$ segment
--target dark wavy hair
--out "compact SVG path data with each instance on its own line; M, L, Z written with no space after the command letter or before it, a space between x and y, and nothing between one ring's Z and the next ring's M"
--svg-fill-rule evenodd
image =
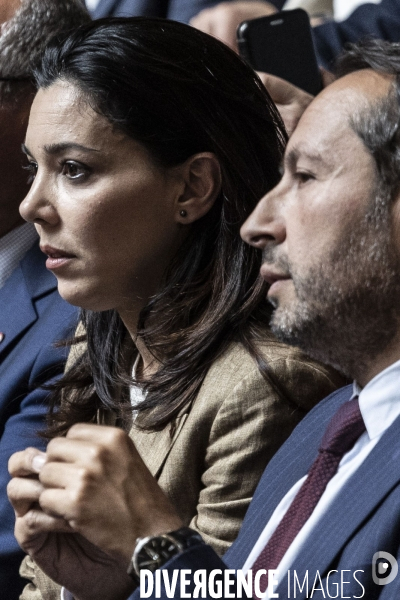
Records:
M133 18L99 20L82 27L62 41L56 39L47 48L34 76L40 89L62 80L76 86L92 108L106 117L114 126L146 147L155 161L164 166L178 165L197 152L212 151L219 160L222 176L222 187L215 204L207 214L192 225L188 235L169 266L158 292L141 312L138 325L138 335L161 365L156 373L144 380L139 380L146 392L146 400L137 407L139 413L136 423L144 429L158 430L173 422L179 411L194 400L210 366L233 340L243 344L258 362L261 372L269 371L256 344L268 336L269 309L265 301L266 287L259 276L260 252L241 241L239 229L262 196L278 182L280 164L286 140L286 133L278 112L257 75L233 52L218 40L181 23L158 19ZM76 421L95 421L99 408L114 411L120 422L127 426L131 416L128 385L132 380L129 373L136 350L130 351L127 331L116 311L94 312L82 309L81 316L86 332L87 350L55 387L48 436L64 433ZM72 344L81 341L83 337L76 337Z

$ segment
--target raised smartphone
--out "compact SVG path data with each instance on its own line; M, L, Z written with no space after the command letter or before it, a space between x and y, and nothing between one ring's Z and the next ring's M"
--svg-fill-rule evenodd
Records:
M301 9L283 11L270 16L245 21L239 25L237 32L237 38L240 55L256 70L272 74L282 78L313 95L317 94L322 88L322 80L315 53L312 36L310 22L307 12Z

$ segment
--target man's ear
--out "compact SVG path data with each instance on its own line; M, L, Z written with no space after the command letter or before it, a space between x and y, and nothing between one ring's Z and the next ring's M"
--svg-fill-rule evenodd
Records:
M199 219L207 213L213 205L221 189L221 172L219 162L215 154L208 152L203 152L192 156L179 166L179 172L184 184L183 193L177 198L175 207L176 213L176 221L183 224L189 224Z

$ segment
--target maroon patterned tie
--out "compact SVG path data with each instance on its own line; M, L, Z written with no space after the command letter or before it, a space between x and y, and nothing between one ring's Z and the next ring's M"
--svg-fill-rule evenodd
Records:
M343 455L351 449L357 440L365 430L365 425L359 407L358 396L350 401L344 403L330 421L321 442L318 455L311 467L307 477L272 536L253 565L253 576L260 569L270 570L276 569L293 541L311 515L331 478L335 475ZM260 589L266 591L268 583L268 575L263 575L260 579ZM254 594L253 599L258 600L258 597Z

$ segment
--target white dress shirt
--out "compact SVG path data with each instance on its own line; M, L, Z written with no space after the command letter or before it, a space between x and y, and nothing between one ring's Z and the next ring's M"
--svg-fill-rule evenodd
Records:
M341 21L346 19L350 16L352 12L356 10L360 5L368 3L371 4L379 4L382 0L333 0L334 17L336 21Z
M84 0L86 1L86 5L89 11L94 11L97 7L101 0Z
M133 408L145 400L146 395L143 391L142 387L138 385L131 385L130 390L130 397L131 405ZM141 356L139 352L132 368L132 378L135 379L137 366L138 366ZM137 411L133 411L133 419L135 419L137 415Z
M338 471L328 484L312 514L291 544L278 566L274 579L280 582L287 577L287 572L306 543L314 528L325 513L335 498L351 476L355 473L386 431L400 414L400 360L377 375L361 390L357 384L353 383L353 397L358 394L360 410L367 430L358 440L352 449L344 455L339 465ZM244 575L251 568L279 524L307 476L298 481L283 498L272 515L247 559L243 567Z
M2 288L14 270L15 270L26 253L38 238L38 235L33 224L26 223L12 230L7 234L0 238L0 288Z

